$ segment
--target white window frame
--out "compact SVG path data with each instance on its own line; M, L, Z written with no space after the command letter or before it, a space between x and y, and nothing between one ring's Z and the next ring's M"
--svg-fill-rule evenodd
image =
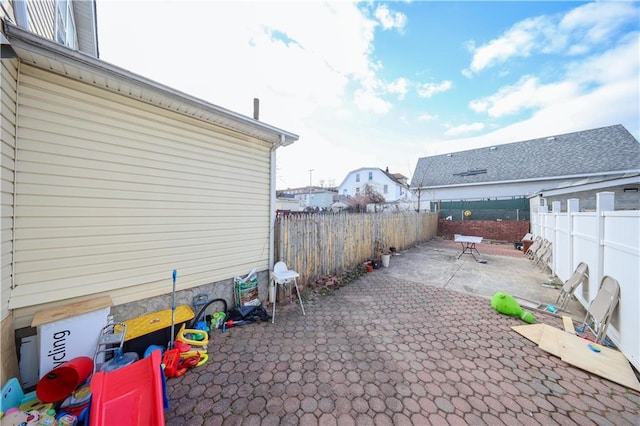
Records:
M77 50L77 33L72 10L72 2L68 0L58 0L55 2L54 17L54 36L56 42L72 49Z

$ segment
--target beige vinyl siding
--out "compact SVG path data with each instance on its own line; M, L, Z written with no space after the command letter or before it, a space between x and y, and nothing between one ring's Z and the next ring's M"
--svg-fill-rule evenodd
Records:
M120 304L171 292L171 270L178 269L177 290L228 279L245 274L254 267L261 271L268 268L270 165L270 144L221 129L215 126L37 69L25 66L20 80L19 129L20 136L17 187L17 209L15 259L15 285L9 305L20 319L33 310L29 306L105 292Z
M55 40L54 35L54 18L55 0L40 0L38 1L27 1L27 10L30 26L29 30L49 40Z
M15 126L16 116L17 60L2 60L0 67L0 78L1 82L0 95L1 169L0 193L1 201L0 230L0 267L1 305L0 312L2 320L9 315L8 302L11 286L12 243L13 213L14 173L15 155Z
M0 0L0 19L8 19L12 22L15 22L13 8L13 2L8 0Z

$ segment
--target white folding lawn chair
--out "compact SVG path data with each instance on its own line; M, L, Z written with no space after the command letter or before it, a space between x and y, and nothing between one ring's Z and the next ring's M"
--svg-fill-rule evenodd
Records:
M588 285L589 271L588 265L584 262L580 262L571 277L564 283L556 300L553 306L558 310L566 311L566 306L577 288L581 284Z
M609 276L604 276L601 281L600 287L596 296L591 302L585 316L582 326L577 329L579 331L586 331L587 328L594 334L596 343L605 341L607 330L615 309L620 299L620 287L617 280Z

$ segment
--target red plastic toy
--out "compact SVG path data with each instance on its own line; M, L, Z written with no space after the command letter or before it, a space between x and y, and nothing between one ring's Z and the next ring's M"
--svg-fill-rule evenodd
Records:
M165 365L164 370L165 376L169 378L174 377L178 377L182 375L187 371L186 367L182 366L180 362L181 360L180 351L177 349L170 349L164 352L162 363Z

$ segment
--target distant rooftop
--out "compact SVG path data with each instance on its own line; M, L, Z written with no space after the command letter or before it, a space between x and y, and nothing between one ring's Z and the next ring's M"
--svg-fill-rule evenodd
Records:
M412 188L469 184L473 183L515 181L586 176L600 174L640 171L640 144L621 124L606 127L493 146L434 156L419 158L411 184Z

